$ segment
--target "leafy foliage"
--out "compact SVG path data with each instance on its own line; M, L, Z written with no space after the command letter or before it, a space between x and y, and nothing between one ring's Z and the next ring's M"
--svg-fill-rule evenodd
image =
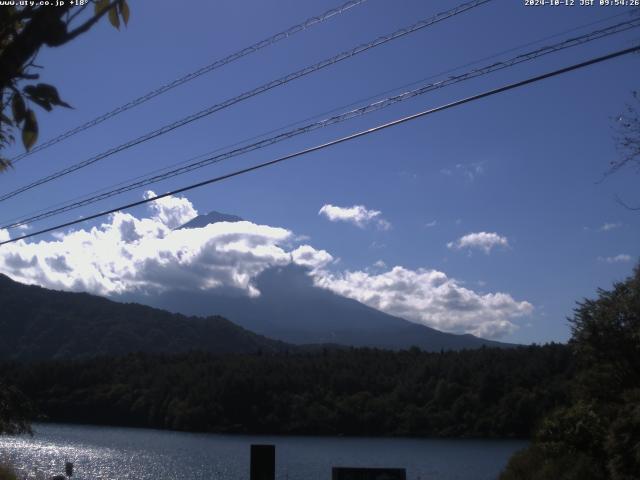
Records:
M23 144L26 150L30 150L38 139L38 122L32 103L49 112L55 107L72 108L69 104L63 101L55 87L46 83L23 85L25 81L39 80L40 74L35 70L40 67L34 63L40 49L44 46L55 47L63 45L89 30L102 16L107 15L112 25L119 29L121 18L126 25L129 19L130 13L126 0L89 0L80 7L69 1L54 7L47 5L42 2L15 2L17 5L3 5L0 17L0 99L2 106L0 113L0 151L14 141L13 129L20 130ZM75 21L82 12L93 2L94 12L80 24ZM9 160L0 156L0 172L8 168L12 165Z
M19 478L17 474L11 465L7 464L4 464L0 463L0 480L18 480Z
M54 421L123 425L194 431L309 434L466 436L483 437L527 437L541 417L568 400L567 384L572 372L571 354L565 345L551 345L508 349L480 349L457 352L429 353L414 349L398 352L370 349L325 350L312 353L235 355L220 356L195 352L175 356L141 354L76 361L0 365L0 378L10 373L17 384L36 404L41 412Z
M25 397L23 393L14 386L8 386L0 382L0 434L8 434L31 433L30 422L34 416L34 412L30 401Z
M640 91L634 91L632 94L632 99L627 105L624 112L618 116L614 125L617 146L620 154L620 159L615 160L610 163L610 170L615 171L626 166L635 166L640 171Z
M636 480L640 471L640 264L626 281L615 284L611 291L599 290L597 299L580 302L571 323L573 332L570 345L576 357L578 371L572 383L572 404L555 411L544 420L536 433L533 446L513 458L501 478L505 480L516 479L525 480L543 478L581 478L599 480ZM545 477L539 476L538 459L558 474Z

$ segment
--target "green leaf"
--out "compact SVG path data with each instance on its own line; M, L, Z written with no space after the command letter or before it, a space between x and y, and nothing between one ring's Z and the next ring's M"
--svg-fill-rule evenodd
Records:
M121 0L118 6L119 11L125 25L127 27L128 23L130 15L130 10L126 0Z
M22 122L25 118L26 112L26 107L21 95L17 93L15 93L12 98L12 112L15 123L18 124Z
M2 172L6 170L11 167L12 167L12 163L8 160L6 159L0 158L0 172Z
M116 8L111 8L109 12L108 13L109 20L112 25L117 29L119 29L120 25L120 21L118 15L118 11L117 13Z
M32 109L26 112L25 122L22 131L22 136L23 144L26 150L30 150L35 143L37 139L38 133L38 126L35 114Z
M57 105L69 108L73 108L68 104L61 100L56 88L48 84L40 83L34 86L30 85L24 88L23 91L28 95L30 99L34 101L44 108L49 111L51 110L51 105Z
M122 4L120 8L120 13L124 22L125 25L129 25L129 16L131 12L129 10L129 5L126 0L122 0Z
M94 4L94 14L97 15L99 14L109 6L109 0L97 0Z

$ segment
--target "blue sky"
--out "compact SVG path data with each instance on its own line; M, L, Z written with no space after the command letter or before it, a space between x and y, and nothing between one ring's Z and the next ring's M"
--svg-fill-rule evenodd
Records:
M625 57L441 113L275 167L188 193L187 197L201 214L213 210L236 214L252 222L288 229L339 260L332 269L365 271L378 261L411 269L436 269L478 293L504 292L535 307L504 340L526 342L566 341L569 332L566 320L578 299L593 296L597 287L607 287L629 274L640 253L640 217L616 203L615 195L640 204L640 174L630 169L598 182L616 153L611 126L637 86L639 55ZM624 12L622 7L526 7L519 1L498 0L254 98L1 204L2 221L17 217L124 180L426 78L490 55ZM129 27L118 32L105 22L64 48L43 50L37 62L45 67L41 79L55 85L74 109L39 113L41 142L181 75L339 4L335 1L220 1L210 2L131 2L132 14ZM0 179L5 192L189 114L356 45L457 5L452 1L401 1L369 0L349 12L198 79L61 144L27 158ZM635 30L422 96L389 109L338 125L154 186L158 193L261 161L510 82L632 45L640 36ZM391 228L328 221L319 211L326 204L344 207L359 205L380 212ZM489 250L447 247L469 233L495 233L509 243ZM142 197L139 190L37 225L45 226ZM611 20L566 34L570 37L616 21Z

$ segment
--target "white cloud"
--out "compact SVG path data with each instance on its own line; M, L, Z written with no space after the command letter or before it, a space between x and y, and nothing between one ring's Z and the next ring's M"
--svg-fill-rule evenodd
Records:
M609 231L618 228L622 226L622 223L617 222L615 223L605 223L600 227L600 231Z
M115 213L97 227L61 232L50 240L20 241L0 247L0 271L21 282L57 289L89 292L102 295L143 292L161 292L173 289L204 290L226 287L241 289L249 296L260 295L254 280L267 268L294 263L308 267L317 285L389 313L439 329L461 333L466 332L492 338L503 336L516 328L515 318L530 314L533 308L528 302L514 300L508 293L479 294L439 271L426 269L412 270L397 266L390 268L382 261L375 262L375 275L368 271L337 271L338 260L326 251L317 249L307 243L300 245L293 233L286 229L244 221L231 223L221 222L200 228L177 230L172 229L198 213L187 199L170 197L152 209L149 218L138 218L126 213ZM0 239L9 239L8 231L0 229Z
M388 230L392 227L389 222L381 217L381 211L367 209L364 205L357 205L350 207L340 207L329 204L325 204L319 211L318 214L324 216L329 220L333 222L340 221L350 223L362 228L370 224L375 224L380 230Z
M29 242L21 241L3 246L0 250L0 270L18 281L38 284L44 287L89 292L104 295L135 291L161 291L174 288L193 289L204 289L227 286L243 289L250 295L259 294L252 282L262 271L272 266L289 264L292 258L305 265L322 264L328 254L322 251L312 252L311 248L300 247L291 253L279 246L292 236L289 230L249 222L217 223L198 229L176 230L171 229L197 213L186 199L168 199L152 209L153 217L139 219L129 214L119 213L110 216L108 221L92 229L67 232L50 241Z
M450 249L462 250L463 249L481 249L485 254L489 254L493 248L501 246L502 247L509 247L508 239L494 232L475 232L463 236L454 242L449 242L446 246Z
M334 262L333 256L324 250L317 250L309 245L302 245L291 252L292 259L295 263L314 269L322 268L331 263Z
M604 262L611 264L616 263L623 263L630 262L634 259L631 255L625 254L618 254L618 255L607 257L598 257L598 260Z
M432 221L426 223L425 226L425 227L430 228L435 227L437 225L437 221L436 220L432 220Z
M377 260L373 265L374 267L379 268L386 268L387 266L387 264L382 260Z
M169 196L150 203L149 207L153 213L153 219L158 221L172 229L180 226L197 216L197 212L187 198L179 197ZM154 191L147 191L143 197L147 199L155 196Z
M438 329L452 332L471 333L488 338L499 338L518 329L513 319L531 314L533 307L529 302L514 300L509 294L503 293L479 294L462 286L455 280L447 277L445 273L436 270L422 269L412 270L396 266L386 272L375 274L363 271L349 271L337 274L324 273L315 275L316 283L341 295L352 298L379 310Z

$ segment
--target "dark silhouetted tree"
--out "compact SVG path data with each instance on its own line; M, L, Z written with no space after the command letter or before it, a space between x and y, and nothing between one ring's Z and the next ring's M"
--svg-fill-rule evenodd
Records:
M59 5L46 5L42 2L24 2L28 5L5 5L0 8L0 152L14 141L14 131L21 131L22 142L27 151L36 143L38 135L38 124L33 104L47 111L51 111L55 107L71 107L63 101L54 86L39 82L38 66L34 63L39 51L43 47L58 47L73 40L93 27L105 15L114 27L119 28L121 20L126 25L129 18L129 9L126 0L87 0L80 6L75 2L67 1ZM12 164L0 154L0 171L4 170ZM89 6L93 6L93 12L88 18L83 14Z
M31 406L31 402L16 387L5 385L0 382L0 435L5 434L31 433L30 423L33 418L34 412Z
M572 331L571 348L576 358L577 373L572 383L573 400L571 405L557 409L544 420L538 429L531 447L512 458L501 479L535 480L545 478L612 480L637 480L640 470L640 264L626 281L614 284L612 290L599 290L597 299L580 302L571 321Z

